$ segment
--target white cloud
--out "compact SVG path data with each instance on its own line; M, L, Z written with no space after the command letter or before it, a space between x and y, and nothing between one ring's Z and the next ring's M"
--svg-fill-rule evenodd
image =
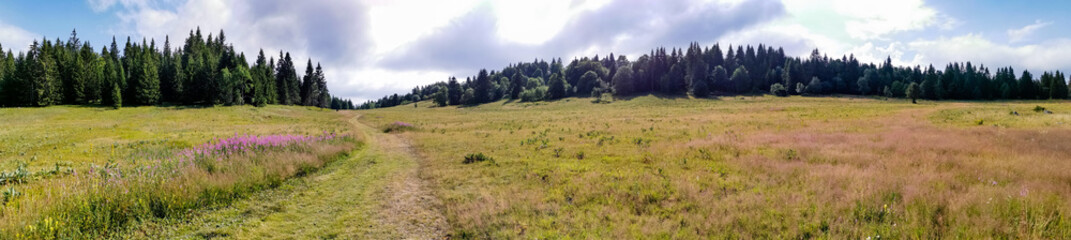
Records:
M0 43L4 49L0 49L0 52L6 52L7 50L11 50L15 52L27 51L37 35L14 25L9 25L1 21L0 22Z
M120 5L126 8L141 8L148 7L151 0L87 0L92 10L96 12L103 12L113 7L113 6Z
M943 37L931 40L919 40L908 43L909 48L917 52L916 57L912 60L913 64L927 65L931 63L938 67L950 62L963 62L970 61L976 64L984 64L991 68L1007 66L1013 66L1016 70L1047 71L1056 70L1067 71L1071 70L1071 39L1059 39L1044 41L1039 43L1019 46L1012 46L996 43L979 34L969 34L948 38Z
M925 5L922 0L887 1L879 0L866 1L854 0L837 0L834 5L837 12L851 18L846 23L846 30L851 37L859 39L869 39L880 38L887 34L904 31L917 30L936 24L937 11Z
M1031 24L1018 29L1011 29L1007 30L1007 34L1009 38L1009 43L1017 43L1022 42L1027 40L1038 30L1052 24L1054 22L1045 22L1038 20L1033 24Z
M351 73L356 69L365 69L373 57L369 55L373 45L368 34L370 21L367 7L364 2L341 0L302 1L298 2L278 0L89 0L94 9L116 8L120 24L112 29L114 35L155 39L160 47L166 35L171 38L173 48L182 47L183 41L193 29L201 28L203 35L218 37L220 29L225 31L227 39L237 50L246 54L249 61L254 61L259 50L263 49L266 55L278 59L280 50L289 52L296 63L299 72L303 72L306 62L311 58L314 64L320 64L324 67L330 89L338 96L349 98L364 97L352 94L360 89L345 86L368 85L372 80L356 79L364 75Z
M891 34L909 31L922 30L932 26L947 28L955 27L959 23L957 19L941 14L933 8L926 5L923 0L887 1L883 0L783 0L791 18L789 22L804 25L823 35L861 40L885 39Z

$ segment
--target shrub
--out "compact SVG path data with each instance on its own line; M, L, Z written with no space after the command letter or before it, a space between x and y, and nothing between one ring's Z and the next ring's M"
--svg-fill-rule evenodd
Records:
M1035 108L1033 110L1036 112L1043 112L1047 109L1046 108L1039 106L1035 106Z
M535 102L543 100L546 95L547 97L547 92L549 88L546 86L538 86L531 89L527 89L522 92L520 96L522 102Z
M440 107L442 107L447 106L449 97L448 94L448 90L447 92L445 88L443 89L442 89L433 96L434 102Z
M397 121L393 123L392 123L386 127L383 131L384 133L401 132L413 130L417 129L413 125L408 123Z
M770 93L776 96L782 97L786 97L790 94L789 93L785 87L781 84L777 83L772 85L770 89Z
M468 154L464 159L463 164L469 164L487 161L491 161L491 162L495 161L491 157L487 156L482 153L477 153L473 154Z
M613 101L613 95L610 93L603 93L597 97L593 102L594 103L612 103Z

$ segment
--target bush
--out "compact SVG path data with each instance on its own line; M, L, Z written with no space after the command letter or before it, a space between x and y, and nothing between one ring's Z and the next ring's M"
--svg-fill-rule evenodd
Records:
M1046 108L1039 106L1035 106L1035 108L1033 110L1036 112L1043 112L1047 109Z
M397 121L393 123L392 123L386 127L383 131L384 133L401 132L407 131L414 130L416 129L414 125L408 123Z
M482 153L477 153L473 154L468 154L464 159L463 164L469 164L487 161L491 161L491 162L495 161L491 157L487 156Z
M770 89L770 93L776 96L781 97L786 97L790 94L789 93L785 87L781 84L780 83L776 83L772 85Z
M534 88L525 90L520 94L521 102L535 102L544 100L544 97L547 96L547 92L549 88L546 86L539 86Z
M594 103L609 103L613 102L613 95L610 93L603 93L597 97L593 102Z

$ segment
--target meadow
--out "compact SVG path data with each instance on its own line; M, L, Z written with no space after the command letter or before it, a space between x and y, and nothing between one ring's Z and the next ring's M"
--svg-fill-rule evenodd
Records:
M354 136L348 118L331 111L313 108L272 106L262 108L246 107L191 108L179 107L141 107L116 110L90 107L60 106L43 108L0 108L0 180L3 196L0 212L0 239L72 239L122 237L121 233L133 223L158 219L182 218L190 211L232 202L261 191L282 185L287 179L307 175L337 159L344 158L360 145L360 136Z
M920 102L844 97L789 97L755 96L697 99L646 96L604 104L573 98L543 103L496 102L472 107L431 107L432 103L362 111L358 120L410 140L421 156L420 172L440 201L454 238L579 238L586 239L817 238L922 239L945 238L1071 238L1071 156L1071 103L1062 101L960 102Z

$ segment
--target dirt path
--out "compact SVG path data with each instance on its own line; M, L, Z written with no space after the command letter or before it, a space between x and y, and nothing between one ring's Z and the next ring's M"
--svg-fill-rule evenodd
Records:
M406 139L394 135L381 133L374 129L370 129L374 133L370 139L372 148L377 148L388 155L388 158L407 162L406 167L395 173L384 190L380 195L386 198L377 214L377 222L386 230L391 230L400 237L407 239L440 239L447 238L448 225L440 211L441 203L428 188L426 181L419 177L419 156L416 151ZM359 116L355 116L351 121L363 128L370 128L356 121Z
M283 186L258 193L246 199L221 208L204 210L178 222L147 223L139 232L143 238L172 239L446 239L449 227L440 211L442 205L430 192L425 181L419 177L419 156L408 142L400 137L383 133L376 129L358 122L359 115L347 112L346 117L366 144L347 158L338 160L309 176L288 180Z

